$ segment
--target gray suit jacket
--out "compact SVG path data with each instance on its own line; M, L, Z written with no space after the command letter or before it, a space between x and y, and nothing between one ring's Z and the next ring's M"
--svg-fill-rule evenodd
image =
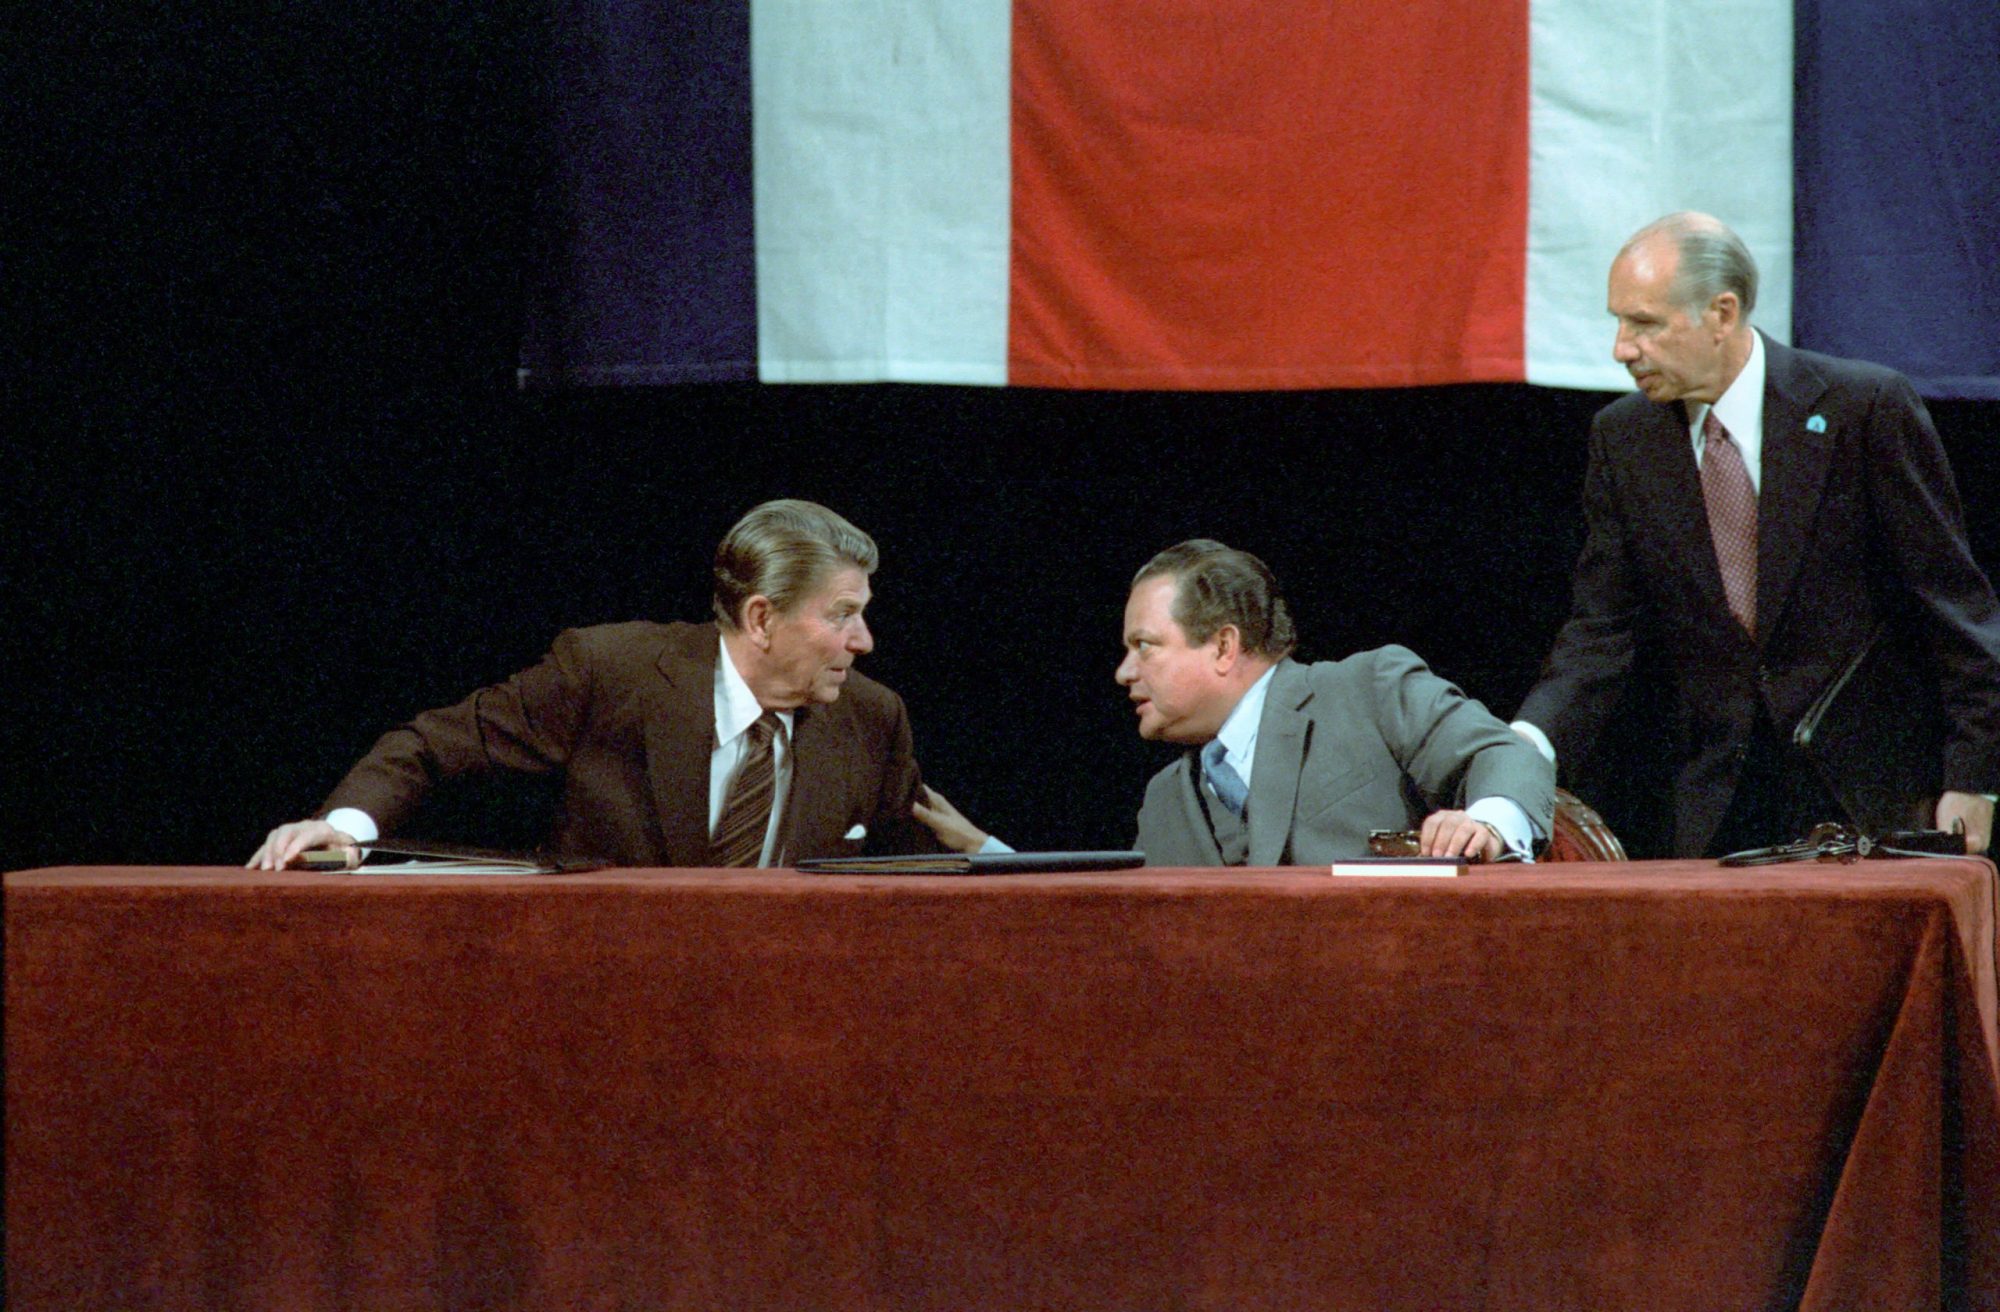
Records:
M1279 663L1260 721L1248 809L1250 866L1315 865L1366 854L1370 830L1416 828L1430 811L1492 796L1507 797L1521 806L1542 838L1549 835L1553 808L1553 770L1532 746L1403 647L1390 646L1319 664ZM1152 778L1139 814L1136 847L1156 866L1209 866L1221 864L1220 850L1201 807L1199 751L1191 749Z

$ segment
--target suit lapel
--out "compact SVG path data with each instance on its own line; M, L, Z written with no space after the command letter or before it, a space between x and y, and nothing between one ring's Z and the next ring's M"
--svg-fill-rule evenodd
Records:
M1246 863L1251 866L1273 866L1280 863L1291 828L1310 721L1304 710L1312 695L1302 668L1288 659L1279 665L1269 689L1259 726L1248 811L1249 841Z
M773 863L787 865L795 852L823 853L838 850L832 845L841 816L838 810L843 796L840 789L826 786L821 782L846 773L837 758L846 748L846 739L828 722L833 709L807 704L794 713L791 774Z
M700 866L708 864L709 769L715 746L714 685L718 638L713 624L694 627L685 643L671 639L657 662L660 679L645 715L644 734L647 747L647 768L661 832L672 865Z
M1827 477L1835 434L1828 431L1813 432L1807 426L1812 407L1825 392L1826 382L1790 350L1767 339L1762 452L1758 512L1757 630L1760 647L1775 630L1805 553Z
M1640 414L1635 465L1638 504L1650 507L1659 527L1655 537L1671 558L1689 563L1679 576L1693 592L1688 604L1700 612L1725 617L1730 614L1716 556L1684 406L1677 402L1669 405L1648 404Z

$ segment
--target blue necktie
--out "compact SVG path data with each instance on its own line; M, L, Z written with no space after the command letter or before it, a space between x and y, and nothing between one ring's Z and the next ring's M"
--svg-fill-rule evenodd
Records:
M1247 785L1232 766L1225 759L1226 749L1218 738L1205 745L1201 753L1204 777L1219 800L1240 819L1244 819L1247 800Z

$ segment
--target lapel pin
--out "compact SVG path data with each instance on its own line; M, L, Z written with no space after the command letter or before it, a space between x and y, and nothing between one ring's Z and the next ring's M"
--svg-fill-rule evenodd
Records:
M1822 415L1815 413L1805 423L1807 431L1815 433L1824 433L1827 429L1827 424L1825 419Z

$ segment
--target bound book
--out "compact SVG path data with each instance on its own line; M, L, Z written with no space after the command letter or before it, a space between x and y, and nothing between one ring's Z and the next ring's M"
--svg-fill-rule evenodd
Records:
M1465 858L1410 856L1406 857L1358 857L1333 862L1331 872L1333 876L1396 877L1451 877L1465 874L1470 864Z

